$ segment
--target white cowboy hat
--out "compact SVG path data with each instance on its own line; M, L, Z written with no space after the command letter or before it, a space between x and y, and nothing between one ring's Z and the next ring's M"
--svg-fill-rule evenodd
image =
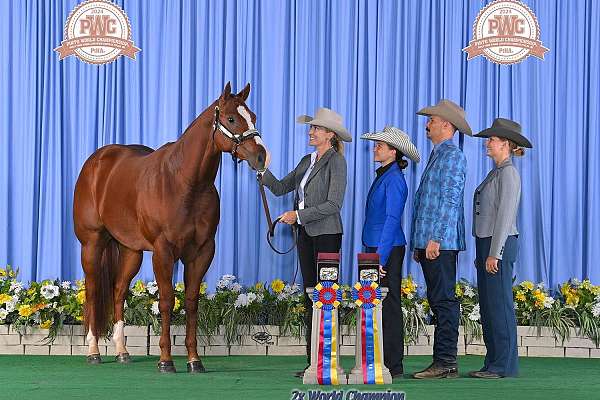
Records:
M412 142L407 134L398 128L391 126L387 126L380 132L362 134L361 139L377 141L381 141L386 143L398 150L404 155L415 162L420 162L420 155L416 147Z
M343 125L343 120L341 115L327 108L318 108L314 118L307 115L302 115L297 117L296 122L299 123L323 127L335 132L340 138L342 141L351 142L352 138L350 134Z
M466 119L466 115L465 110L450 100L442 99L434 106L426 107L418 111L417 114L421 115L430 116L434 115L440 117L449 122L461 132L472 137L472 131Z

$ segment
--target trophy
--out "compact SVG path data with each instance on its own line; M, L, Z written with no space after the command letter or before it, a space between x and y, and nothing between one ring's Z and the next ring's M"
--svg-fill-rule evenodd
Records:
M392 378L384 363L382 317L382 303L389 289L379 287L379 256L375 253L359 253L358 258L359 281L353 285L352 298L357 306L355 356L355 366L348 376L348 384L392 384Z
M339 358L340 328L338 313L338 309L342 299L342 292L338 284L340 260L339 253L318 253L317 262L318 284L313 288L306 288L306 292L313 299L313 306L311 340L311 364L304 374L303 384L338 385L347 383L346 375L341 367Z

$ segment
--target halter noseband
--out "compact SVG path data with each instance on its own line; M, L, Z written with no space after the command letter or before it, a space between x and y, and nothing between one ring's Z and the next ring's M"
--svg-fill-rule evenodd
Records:
M217 130L221 132L224 136L233 142L233 148L231 152L232 159L235 161L241 162L241 160L238 161L237 153L237 149L243 142L256 136L261 137L260 132L256 129L249 129L244 132L240 134L233 133L223 125L223 124L220 120L220 109L216 105L213 126L213 142L214 140L214 136Z

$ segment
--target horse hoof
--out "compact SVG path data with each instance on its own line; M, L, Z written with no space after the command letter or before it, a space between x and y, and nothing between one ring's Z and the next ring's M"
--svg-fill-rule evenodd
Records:
M176 371L173 361L160 361L158 364L158 369L160 373L175 373Z
M195 361L191 361L187 362L187 372L190 373L202 373L206 372L205 368L200 360L193 360Z
M88 355L86 358L88 364L101 364L102 362L100 354L90 354L92 355Z
M116 362L124 364L128 364L131 362L131 358L129 354L130 353L119 353L115 358Z

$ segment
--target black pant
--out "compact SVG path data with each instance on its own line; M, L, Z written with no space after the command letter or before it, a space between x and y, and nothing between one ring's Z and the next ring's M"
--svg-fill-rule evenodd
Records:
M316 263L318 252L339 253L341 245L342 234L330 234L320 235L312 237L307 234L303 226L299 226L298 233L297 247L303 281L303 287L306 288L315 286L317 282L317 270ZM305 291L304 296L306 335L307 360L310 365L311 336L312 324L312 299Z
M460 315L460 304L455 295L456 275L456 268L458 251L452 250L442 250L437 258L433 260L426 260L425 251L417 248L427 287L427 296L431 310L437 320L434 334L433 361L444 366L456 366L457 346Z
M386 275L381 281L381 286L388 287L388 293L383 302L382 315L384 356L384 361L385 365L393 375L403 372L404 338L404 325L401 301L401 290L402 268L403 261L405 254L405 246L394 246L385 265ZM377 247L367 247L366 251L370 253L376 253Z

